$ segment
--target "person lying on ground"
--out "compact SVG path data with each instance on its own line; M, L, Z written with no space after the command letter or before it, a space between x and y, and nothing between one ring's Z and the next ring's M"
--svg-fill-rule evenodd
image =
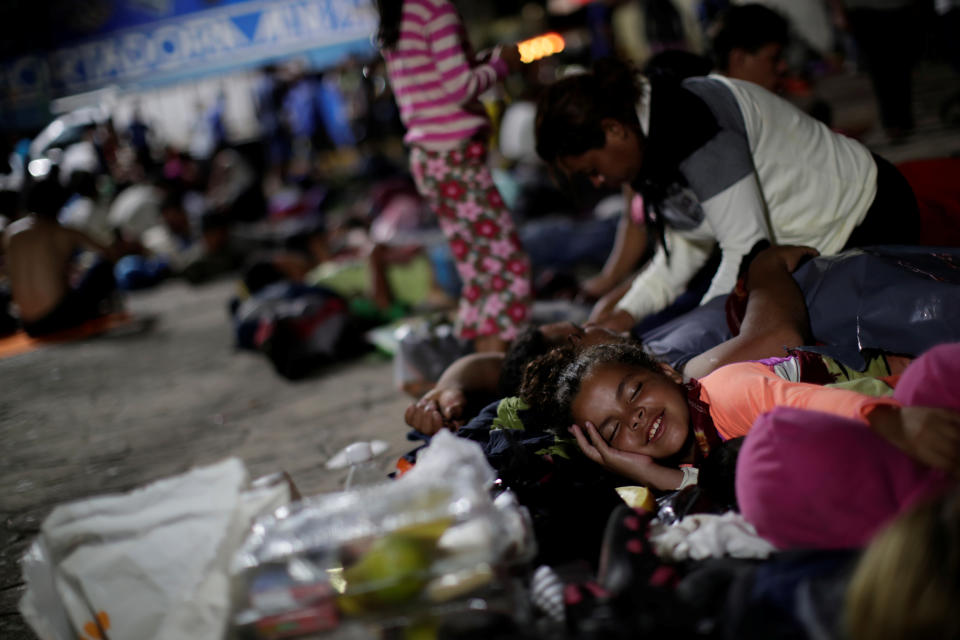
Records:
M516 339L507 354L470 354L459 359L444 371L434 388L408 407L405 413L406 424L429 436L445 427L454 429L463 424L468 396L478 393L498 393L502 397L517 395L524 370L532 360L554 348L566 345L584 348L599 344L631 341L640 344L634 338L597 325L579 326L569 322L558 322L527 330ZM683 368L687 375L701 376L727 363L784 354L784 347L796 347L811 341L803 298L791 275L803 259L816 255L815 250L804 247L774 247L761 252L753 262L748 272L747 285L749 296L745 318L738 335L690 359Z
M825 355L824 365L842 378L887 376L901 372L910 359L940 343L960 341L960 328L953 319L960 313L957 271L960 249L907 247L874 247L869 250L852 250L830 257L817 256L793 272L790 281L782 276L806 256L798 249L790 260L780 261L795 251L785 247L760 254L747 272L749 288L761 287L782 299L778 302L768 294L756 296L754 309L773 308L775 312L762 312L738 335L740 301L748 309L750 294L743 296L744 286L737 285L736 300L719 298L657 328L637 336L646 351L690 377L700 377L720 363L710 361L727 350L726 362L750 358L735 351L750 348L758 341L768 345L752 351L761 355L782 354L777 345L797 344L790 335L776 336L779 329L790 331L789 317L808 318L802 327L816 338L804 342L803 351ZM499 397L515 395L526 363L554 346L570 342L609 342L620 335L597 326L577 327L567 322L529 329L514 342L506 358L488 358L488 376L461 381L457 372L465 363L458 363L442 376L439 386L408 410L409 425L430 431L450 408L462 400L460 390L469 399L474 390L490 395L499 393ZM457 419L448 418L450 427L467 417L460 408ZM778 322L776 308L789 311ZM803 294L802 300L790 294L798 288ZM923 315L913 313L918 307L927 310ZM438 405L436 401L441 392L446 400ZM757 329L767 332L767 338L757 335ZM765 286L763 274L772 279Z
M632 481L661 490L673 490L690 483L691 467L696 468L721 440L747 435L758 417L778 407L802 408L858 420L920 462L939 468L954 468L960 461L960 412L927 407L904 407L894 398L870 396L848 390L792 381L789 372L798 366L802 380L803 362L787 363L788 358L773 358L765 361L736 363L721 367L702 378L683 382L682 376L670 366L655 361L636 345L621 343L594 346L581 351L570 348L554 350L531 363L525 373L520 397L534 410L541 427L572 432L585 456Z
M13 302L17 306L23 328L30 336L42 336L77 326L110 310L115 287L111 249L99 243L83 232L61 226L56 218L64 198L54 171L44 180L33 185L27 195L26 206L31 213L7 226L4 235L5 258ZM78 253L85 250L95 253L97 259L87 267L77 259Z
M363 216L351 216L329 228L319 223L290 239L283 250L255 255L245 269L244 281L249 293L254 293L264 285L283 279L328 288L350 300L352 311L379 324L395 320L408 314L411 307L422 306L444 308L454 304L443 293L436 281L434 271L423 247L415 244L396 246L378 242L371 236L369 223Z
M872 429L864 429L862 421L816 410L780 407L757 418L736 459L735 490L742 515L755 526L759 534L780 548L860 548L872 539L883 525L914 505L957 487L960 476L960 407L960 342L937 345L916 358L898 378L892 397L900 408L879 406L868 416ZM852 488L856 494L856 509L849 508ZM854 484L843 482L844 478L856 479Z

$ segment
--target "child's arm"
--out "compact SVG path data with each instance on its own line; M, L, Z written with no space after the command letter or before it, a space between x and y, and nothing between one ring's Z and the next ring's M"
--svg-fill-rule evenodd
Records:
M614 288L633 272L646 248L647 240L647 229L643 222L634 218L632 209L637 195L629 185L624 185L623 190L625 208L618 225L614 246L603 267L601 273L585 281L581 286L583 293L591 299L599 299ZM636 206L643 206L641 200Z
M684 365L683 373L689 377L700 378L727 364L785 355L785 349L811 343L808 315L803 295L791 274L803 258L817 255L817 250L808 247L781 246L766 249L755 258L749 269L746 283L749 294L744 320L738 335L693 358Z
M462 413L469 393L496 393L503 361L503 353L478 353L461 357L448 367L437 381L436 386L408 408L405 413L405 420L408 425L426 435L433 435L444 427L456 429L462 424Z
M591 460L616 473L637 483L663 491L671 491L680 487L684 476L681 470L660 465L649 456L620 450L607 445L592 423L586 422L584 429L574 424L570 429L583 453Z
M494 85L498 80L506 76L509 70L509 62L496 53L489 62L473 66L467 56L462 43L460 19L453 4L447 1L435 2L432 15L425 26L425 35L435 64L443 79L443 84L450 96L461 104L472 100Z

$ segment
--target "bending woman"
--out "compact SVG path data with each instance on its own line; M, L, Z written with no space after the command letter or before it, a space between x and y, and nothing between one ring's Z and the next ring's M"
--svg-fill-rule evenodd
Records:
M603 322L608 326L622 330L673 303L718 243L723 257L702 302L732 291L743 259L758 242L812 246L825 256L849 247L876 244L914 244L920 236L916 201L908 183L890 163L872 154L860 143L835 133L775 95L754 84L716 76L686 79L681 83L663 79L651 82L617 60L600 60L591 72L564 78L548 88L540 99L536 123L537 151L542 158L569 179L587 179L596 187L627 185L644 197L646 222L655 224L661 237L656 254ZM605 272L626 274L643 251L644 226L626 216Z

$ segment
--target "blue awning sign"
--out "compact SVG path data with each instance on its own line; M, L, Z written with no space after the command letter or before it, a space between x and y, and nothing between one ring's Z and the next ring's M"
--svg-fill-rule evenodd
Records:
M228 71L295 54L340 47L346 51L364 49L372 51L371 38L377 24L376 13L369 0L259 0L229 4L216 9L208 9L98 35L39 56L31 54L2 65L5 94L15 102L34 100L40 97L69 95L113 84L143 86L164 83L210 73Z

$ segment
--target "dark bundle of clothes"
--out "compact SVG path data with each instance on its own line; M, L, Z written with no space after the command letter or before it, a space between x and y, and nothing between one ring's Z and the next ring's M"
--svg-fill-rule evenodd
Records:
M302 378L322 365L353 354L359 344L364 344L351 322L347 302L343 297L328 289L280 279L259 289L245 300L235 299L230 303L237 347L260 352L267 356L277 373L288 379Z
M538 432L525 429L523 421L530 410L520 398L512 397L496 401L483 408L476 417L457 431L458 435L476 442L481 446L488 461L497 472L500 485L513 491L519 500L530 512L538 545L537 563L552 565L579 562L595 565L606 520L613 508L622 503L614 488L623 481L582 456L573 438L562 439L549 432ZM403 456L409 462L415 461L418 448ZM430 439L412 430L407 438L416 439Z
M584 457L573 441L545 432L532 432L523 426L531 411L519 398L507 398L488 405L457 434L478 443L497 472L499 484L517 494L518 501L529 509L539 549L533 564L553 567L564 580L565 627L550 629L548 635L576 638L660 638L777 639L838 638L843 591L858 554L854 551L796 551L775 553L765 560L723 557L673 562L659 558L648 538L652 518L670 524L696 513L718 514L737 509L733 485L736 455L743 438L725 442L703 464L700 484L660 495L655 510L633 509L624 504L614 489L625 482ZM403 457L413 463L419 447ZM411 439L427 439L419 433L411 432Z
M595 580L567 585L565 592L566 632L575 638L701 638L763 640L826 639L843 637L840 627L844 591L858 555L854 550L819 550L778 552L763 560L726 557L670 563L657 556L648 538L651 520L658 514L621 505L610 516L601 554L601 566ZM699 488L691 487L660 502L659 518L703 507Z

